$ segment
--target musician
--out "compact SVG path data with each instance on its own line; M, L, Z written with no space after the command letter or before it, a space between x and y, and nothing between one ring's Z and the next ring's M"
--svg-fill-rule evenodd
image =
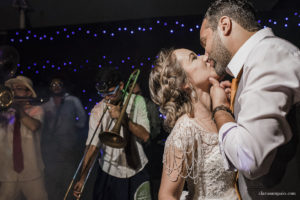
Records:
M65 86L64 81L60 78L53 78L50 83L49 87L51 95L49 101L42 105L45 113L45 124L42 136L42 152L46 167L45 172L46 187L49 194L49 199L54 200L59 199L63 199L68 182L72 179L72 174L77 166L73 163L77 163L79 159L77 155L80 153L79 142L80 137L86 122L86 114L79 98L68 93Z
M40 145L41 129L43 121L43 109L39 106L33 106L27 101L14 100L13 106L6 111L1 111L0 134L0 200L14 200L22 193L29 200L46 200L48 199L44 184L44 165L42 159ZM24 76L18 76L15 78L10 79L5 82L5 85L13 91L15 97L31 97L35 98L37 96L33 88L32 80Z
M127 107L125 116L122 123L120 135L126 138L127 144L125 148L118 149L107 146L99 141L99 133L107 130L111 130L120 115L120 106L116 106L122 99L122 89L125 87L118 71L106 69L97 78L96 88L103 98L92 110L90 118L88 138L85 145L89 145L91 140L91 145L87 147L86 159L84 160L83 169L80 179L76 184L74 188L74 196L79 197L87 172L86 167L89 169L93 163L88 161L95 157L101 148L101 156L99 160L100 169L95 184L93 196L93 200L122 200L145 199L151 199L150 190L149 176L145 168L148 161L142 147L142 143L147 142L149 138L149 131L150 129L145 100L142 96L132 94L131 98ZM103 113L107 105L109 111L105 113L95 137L92 141L92 136ZM114 119L111 124L109 122Z

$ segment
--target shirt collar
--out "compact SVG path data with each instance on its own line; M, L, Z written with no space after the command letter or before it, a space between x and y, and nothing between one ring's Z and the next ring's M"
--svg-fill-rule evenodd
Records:
M239 49L235 54L228 65L226 69L227 73L235 77L236 78L237 77L245 62L249 54L252 50L257 44L260 41L266 37L270 36L274 36L274 35L271 28L265 28L260 30L250 37Z

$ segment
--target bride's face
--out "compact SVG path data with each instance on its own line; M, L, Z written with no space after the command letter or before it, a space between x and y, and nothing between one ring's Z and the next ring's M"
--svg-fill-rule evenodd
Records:
M197 56L194 52L187 49L175 49L174 54L181 65L186 74L189 79L189 80L194 87L202 89L206 89L208 88L210 84L208 79L211 77L218 78L218 76L215 71L213 67L213 63L211 62L205 62L204 60L204 56Z

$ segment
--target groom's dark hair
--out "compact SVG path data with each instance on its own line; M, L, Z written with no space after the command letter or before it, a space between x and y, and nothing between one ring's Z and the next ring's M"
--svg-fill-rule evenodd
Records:
M205 15L205 19L207 19L209 28L211 28L214 32L217 28L218 23L219 19L223 16L226 16L231 17L230 18L241 26L248 31L252 32L257 31L261 29L260 25L257 20L256 15L256 11L253 5L250 1L244 0L215 0L210 6L207 11Z

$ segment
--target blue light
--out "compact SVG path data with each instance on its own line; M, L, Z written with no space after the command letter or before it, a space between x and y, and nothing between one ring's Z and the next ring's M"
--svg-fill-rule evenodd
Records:
M77 72L77 69L72 70L75 72Z
M140 63L141 66L143 66L143 63Z
M184 27L184 24L181 24L181 27Z
M73 62L69 61L69 65L73 64L71 63Z
M150 32L152 29L152 27L149 27Z
M154 65L151 65L152 68L154 68Z
M261 20L258 20L258 23L261 23Z
M132 69L136 67L134 66L133 64L131 67Z
M288 17L286 17L285 20L288 21Z
M68 30L65 28L62 30L66 32Z
M17 67L20 67L20 64L17 64Z
M42 40L44 38L40 37L39 40Z
M46 60L46 63L49 64L51 62L48 60Z
M66 38L70 38L69 34L68 36L67 34Z
M21 39L18 41L21 43L24 41Z
M31 66L28 66L27 69L31 69Z
M286 27L288 27L288 24L283 25Z
M114 33L111 33L111 36L114 37Z
M130 31L131 34L135 34L134 33L133 29L132 31Z
M167 22L166 23L165 21L164 26L167 26Z
M267 21L272 22L272 20L270 19Z
M175 24L179 24L178 20L177 22L176 20Z
M103 66L99 65L97 66L100 68Z
M87 106L85 106L84 109L87 110Z
M58 35L61 33L58 31L55 33Z
M296 11L294 14L295 16L299 14L297 13Z
M126 27L122 28L125 30L123 31L127 31L127 28Z
M88 60L84 61L87 63L90 61Z
M199 29L201 27L198 25L196 25L196 28Z
M50 37L51 42L53 39L53 37Z
M16 35L19 35L19 32L16 32Z
M95 32L94 37L97 37L97 34Z
M12 38L9 40L12 42L14 42L14 39Z
M126 61L123 60L120 62L124 63Z
M143 27L142 31L146 31L145 27L144 29Z
M152 59L149 57L146 59L149 61Z
M81 91L84 93L87 91L84 89Z
M109 64L112 64L112 61L109 61Z
M79 119L79 117L74 118L78 121Z
M272 23L275 25L278 23L275 21Z
M62 64L65 66L68 64L65 62Z
M23 74L23 71L20 71L21 74Z
M161 23L159 22L161 21L157 20L157 24Z
M193 32L193 29L191 28L188 30L191 32Z
M41 67L44 69L47 67L44 65Z
M29 38L27 35L26 37L27 41Z
M103 30L102 33L105 34L106 34L106 30Z
M38 65L36 64L38 63L33 63L34 66Z
M36 36L38 35L33 35L34 38L38 37Z
M298 23L299 28L300 27L300 23Z
M26 32L29 34L31 34L31 31L29 30Z
M130 60L130 57L127 57L128 60Z
M170 32L172 34L175 32L171 29Z
M76 33L73 31L70 33L73 35Z
M118 31L121 31L123 29L119 28L118 27Z
M89 102L92 102L92 99L90 97Z
M47 35L43 35L44 38L47 38Z
M51 65L52 68L56 67L54 66L56 65Z
M103 59L107 58L105 57L107 56L103 56Z
M37 70L34 72L37 74L39 74L39 71Z
M141 29L141 27L138 27L139 32Z
M80 32L82 30L80 26L78 29Z
M58 67L57 66L57 70L60 70L62 68Z
M89 111L88 115L90 116L91 114Z
M90 31L88 30L85 32L88 34L90 34Z

